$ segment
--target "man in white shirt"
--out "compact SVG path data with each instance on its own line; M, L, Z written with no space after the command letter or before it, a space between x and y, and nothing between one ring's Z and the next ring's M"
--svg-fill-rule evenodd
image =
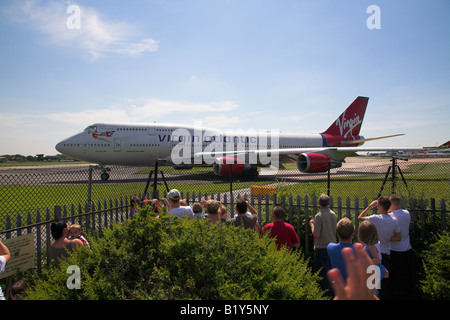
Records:
M10 257L10 253L7 247L0 241L0 274L4 272L6 263L9 261ZM0 288L0 300L5 300L1 287Z
M176 189L172 189L168 194L168 201L164 199L163 201L166 206L167 206L169 211L168 214L171 215L171 214L176 216L179 217L194 218L194 214L191 207L189 206L181 206L180 203L181 196L179 191Z
M413 253L411 247L409 234L411 217L408 210L402 209L400 203L400 198L394 194L390 196L391 205L389 215L398 221L401 234L401 240L397 242L390 242L390 290L392 299L405 299L412 298L411 294L415 291L412 285L414 282L414 264Z
M382 259L382 264L390 273L390 241L401 241L401 232L397 220L391 217L388 213L391 203L388 197L382 196L374 201L359 215L358 220L363 221L368 220L374 223L378 232L380 243L380 248ZM381 282L380 299L387 299L389 294L388 282L389 278L384 278ZM366 216L375 206L381 214L374 214L370 216Z

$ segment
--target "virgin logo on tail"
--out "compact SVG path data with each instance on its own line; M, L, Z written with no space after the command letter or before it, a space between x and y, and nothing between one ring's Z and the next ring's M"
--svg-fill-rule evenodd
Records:
M362 123L369 98L365 97L357 97L348 107L330 126L323 134L326 134L332 136L340 136L345 138L349 135L353 137L358 136ZM354 116L351 118L346 118L346 113Z
M358 115L351 119L346 119L345 116L346 111L344 111L344 113L336 120L335 124L339 129L340 135L346 138L349 133L352 137L354 135L350 133L353 131L352 130L360 124L363 122L361 121ZM348 129L344 134L344 132L348 127Z

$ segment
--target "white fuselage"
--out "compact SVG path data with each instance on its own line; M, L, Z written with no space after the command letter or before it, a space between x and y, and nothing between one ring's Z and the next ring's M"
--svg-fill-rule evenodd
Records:
M320 134L285 134L274 131L268 132L246 130L242 131L235 131L200 128L171 124L144 124L98 123L88 127L82 132L59 142L55 148L64 155L80 160L105 165L154 165L157 159L164 159L167 164L178 164L181 157L184 164L202 164L193 159L195 153L208 151L233 151L287 148L320 148L324 146L324 137ZM180 155L177 159L174 155Z

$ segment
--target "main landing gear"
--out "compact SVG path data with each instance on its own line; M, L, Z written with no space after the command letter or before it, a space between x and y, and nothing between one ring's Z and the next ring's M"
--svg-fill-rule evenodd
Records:
M108 180L110 176L108 172L108 171L112 171L111 170L110 168L107 168L100 166L100 169L102 172L100 176L103 181L104 181Z

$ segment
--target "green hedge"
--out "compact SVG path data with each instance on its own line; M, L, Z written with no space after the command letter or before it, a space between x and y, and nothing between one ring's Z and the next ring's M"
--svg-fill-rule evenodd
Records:
M291 252L287 250L277 250L273 239L267 237L259 238L255 232L238 227L228 227L209 224L207 219L198 219L186 220L178 218L171 218L164 214L155 220L154 213L145 209L137 216L124 223L114 225L113 229L105 229L102 236L89 239L92 249L82 248L63 261L60 269L53 267L47 268L39 278L34 280L28 293L28 299L164 299L289 299L306 299L313 300L322 299L322 293L317 283L318 275L312 273L306 261L300 252ZM69 265L79 266L81 273L81 289L67 289L66 282L70 275L66 271Z
M425 274L425 279L421 281L422 286L421 287L426 298L441 300L450 300L450 234L446 232L437 236L438 240L430 246L430 249L425 252L423 262Z

